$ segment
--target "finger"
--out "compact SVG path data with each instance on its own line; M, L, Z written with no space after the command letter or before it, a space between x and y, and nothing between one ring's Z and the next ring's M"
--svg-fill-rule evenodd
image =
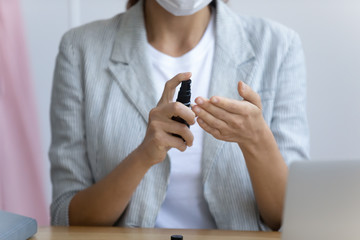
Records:
M176 144L174 144L173 148L175 148L182 152L184 152L187 148L187 147L183 140L177 137L172 136L170 137L174 140L172 141L176 141Z
M171 120L170 120L165 123L164 122L163 130L166 132L170 135L176 134L182 137L181 141L186 142L184 143L188 146L192 146L193 144L194 137L192 133L188 127L185 124L181 123ZM177 137L176 137L176 138L180 139Z
M190 71L185 73L180 73L178 74L170 80L166 82L162 95L158 103L158 106L163 103L168 103L172 101L175 93L176 87L183 81L190 79L191 75Z
M243 99L255 105L260 109L262 109L261 99L259 95L255 92L247 85L243 82L241 80L238 84L238 91L241 97L245 98Z
M193 108L192 109L197 116L198 114L201 110L202 109L214 116L214 117L223 121L226 122L229 116L229 114L233 114L233 113L226 111L226 110L211 103L211 101L201 97L199 97L195 99L195 102L199 105L193 106Z
M220 139L221 134L219 130L215 128L210 127L209 125L200 118L198 118L197 121L200 127L213 136L218 139Z
M240 114L238 115L246 114L248 113L250 105L254 105L253 104L245 101L240 101L233 99L226 98L224 97L214 96L209 99L210 103L215 106L222 109L227 112L234 114ZM197 99L194 101L197 102L199 106L201 106L200 102L197 97Z
M201 120L202 120L208 125L213 128L219 129L224 129L227 127L227 123L221 119L218 118L214 116L210 113L203 109L199 106L194 106L194 111Z
M182 152L186 150L187 148L187 146L185 142L180 138L174 136L165 132L163 132L162 138L165 144L164 144L167 150L170 150L171 148L175 148Z
M172 102L172 103L165 105L164 106L162 111L164 111L164 115L165 113L167 119L171 119L174 116L179 117L183 119L190 125L196 124L195 123L195 114L190 108L179 102Z
M166 139L169 144L170 149L171 148L175 148L182 152L184 152L187 148L186 142L184 142L184 140L178 137L168 134Z

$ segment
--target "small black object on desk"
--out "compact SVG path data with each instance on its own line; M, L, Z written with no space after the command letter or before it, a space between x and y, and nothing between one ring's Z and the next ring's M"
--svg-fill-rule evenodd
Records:
M183 240L183 236L181 235L172 235L171 238L171 240Z

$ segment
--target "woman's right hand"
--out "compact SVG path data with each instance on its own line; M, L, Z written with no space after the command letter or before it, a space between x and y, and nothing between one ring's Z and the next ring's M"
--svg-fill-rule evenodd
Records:
M188 146L192 146L193 142L193 135L188 127L184 124L175 121L171 119L174 116L178 116L185 120L189 125L193 125L195 122L195 114L191 109L178 102L173 102L173 98L175 93L176 87L183 81L190 79L192 73L180 73L170 80L166 82L162 95L156 107L151 110L149 114L149 118L146 135L143 141L137 150L141 151L146 156L144 160L145 160L147 164L154 165L161 162L165 159L168 150L172 148L176 148L181 151L185 151ZM171 135L173 134L179 135L184 139Z

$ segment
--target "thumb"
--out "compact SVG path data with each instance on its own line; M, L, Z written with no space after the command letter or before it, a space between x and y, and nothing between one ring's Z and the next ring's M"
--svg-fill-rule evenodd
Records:
M239 81L238 84L238 91L240 96L244 98L244 100L249 102L255 105L260 109L262 109L262 105L260 96L254 91L246 84L242 81Z

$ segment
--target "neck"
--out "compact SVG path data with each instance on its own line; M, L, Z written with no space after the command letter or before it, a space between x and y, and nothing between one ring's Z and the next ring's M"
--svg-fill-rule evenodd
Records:
M145 15L145 23L148 42L156 49L168 55L175 57L181 56L195 47L201 39L206 29L211 17L210 5L204 8L192 15L186 16L175 16L165 10L154 0L146 0L144 9Z

